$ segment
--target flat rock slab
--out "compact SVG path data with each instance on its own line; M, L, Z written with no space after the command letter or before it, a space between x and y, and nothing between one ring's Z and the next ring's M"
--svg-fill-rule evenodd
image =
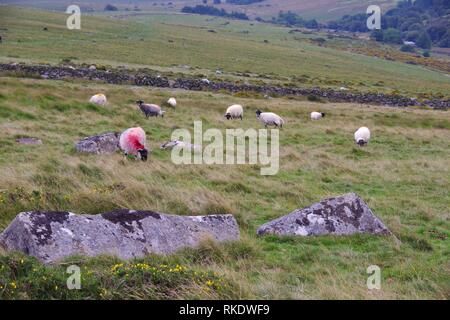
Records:
M325 199L308 207L296 210L290 214L269 222L261 226L257 231L258 235L273 234L283 236L308 236L331 235L349 235L359 233L365 233L379 235L387 235L391 234L384 224L375 216L365 202L354 193L349 193L341 196Z
M10 251L20 251L37 258L44 263L52 263L71 255L76 255L94 256L102 254L114 255L122 259L128 259L145 256L150 253L161 254L171 254L185 247L196 247L203 240L207 238L217 241L239 240L240 234L236 219L231 215L187 216L168 215L150 211L137 211L124 209L96 215L79 215L68 212L25 212L18 214L9 226L0 235L0 246Z
M120 149L119 143L120 133L114 132L111 132L102 134L94 136L87 137L77 143L75 147L78 152L98 154L110 154L114 153Z
M20 138L16 139L16 142L20 144L29 145L41 145L42 143L42 141L40 139L31 137L22 137L24 138Z

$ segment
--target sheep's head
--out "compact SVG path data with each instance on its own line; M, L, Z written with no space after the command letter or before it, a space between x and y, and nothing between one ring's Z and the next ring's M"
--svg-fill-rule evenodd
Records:
M256 112L257 117L259 117L262 112L261 110L257 109Z
M361 147L365 146L366 144L367 146L367 143L364 139L360 138L359 140L358 138L357 144Z
M321 117L325 117L326 114L322 112L321 114L323 116Z
M176 139L165 143L160 146L161 149L167 149L172 148L178 144L179 142L180 141Z
M231 114L230 113L226 113L225 115L225 119L226 117L229 121L231 118Z
M139 107L141 105L145 102L141 100L137 100L136 103Z
M139 151L138 149L139 156L140 154L140 159L143 161L147 161L148 157L148 150L146 149L140 149Z
M161 117L165 117L164 116L165 111L164 110L160 110L159 114L160 114Z

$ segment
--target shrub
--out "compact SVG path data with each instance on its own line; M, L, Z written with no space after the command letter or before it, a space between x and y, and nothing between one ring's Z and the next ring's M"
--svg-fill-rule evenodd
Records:
M409 45L404 45L399 49L403 52L408 52L412 53L415 52L415 48L413 46Z
M430 49L432 44L430 36L426 32L422 32L417 39L416 43L418 47L425 49Z

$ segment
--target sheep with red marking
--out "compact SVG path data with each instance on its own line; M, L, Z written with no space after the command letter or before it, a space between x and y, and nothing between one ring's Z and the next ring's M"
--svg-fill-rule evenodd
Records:
M130 128L126 130L120 135L119 142L120 147L124 152L126 156L130 155L139 158L143 161L147 161L148 155L148 151L146 147L146 135L144 130L138 126L134 128Z

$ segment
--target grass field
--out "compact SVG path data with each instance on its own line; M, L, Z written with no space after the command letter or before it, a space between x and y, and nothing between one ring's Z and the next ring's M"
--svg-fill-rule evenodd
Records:
M361 106L348 104L325 104L283 99L266 100L234 97L227 95L83 83L10 78L0 78L0 230L7 226L18 212L29 210L69 210L73 212L94 214L118 208L150 209L162 212L186 215L191 214L232 213L238 220L241 229L242 241L220 245L205 243L199 250L186 250L169 257L152 256L138 261L142 265L120 265L117 259L105 257L90 259L76 257L52 267L44 267L30 258L9 254L0 254L0 298L263 298L267 299L284 298L302 299L319 298L392 298L449 299L449 259L450 117L448 112ZM205 128L260 128L253 111L260 107L277 112L285 118L286 126L280 132L280 172L274 177L259 176L259 166L176 166L170 162L170 152L159 150L159 144L169 139L173 128L192 128L194 120L201 119ZM256 228L263 223L324 198L352 191L357 192L394 233L396 237L376 237L366 236L299 238L255 237ZM145 129L152 152L149 163L125 160L120 154L109 156L88 156L75 153L73 143L86 136L112 130L118 131L138 125ZM145 119L132 102L138 98L157 103L174 94L180 103L177 111L168 110L165 119ZM84 290L65 290L65 268L71 262L82 266ZM369 291L366 287L366 268L374 263L382 268L382 291ZM354 145L352 134L362 124L373 129L373 139L367 148L361 149ZM246 110L244 122L228 122L222 117L226 106L235 102L244 104ZM96 107L86 103L91 94L104 91L110 100L108 107ZM18 145L14 139L24 136L40 137L44 144L36 146ZM322 122L312 122L307 118L312 110L320 110L329 114ZM146 278L147 266L155 266Z
M298 86L320 86L337 88L344 86L354 90L380 92L397 92L413 97L436 95L449 97L450 79L447 74L417 66L314 45L308 40L316 35L290 34L288 28L250 22L229 21L204 16L147 14L140 16L124 16L122 20L103 17L82 16L82 30L68 31L64 23L68 15L8 7L0 7L0 30L4 40L1 46L0 62L19 61L43 63L58 63L65 59L78 63L96 63L102 65L114 65L143 66L175 71L186 65L192 67L191 73L213 74L217 68L224 69L225 75L233 73L250 73L255 79L275 77ZM49 31L42 31L45 26ZM216 33L208 32L213 29Z

